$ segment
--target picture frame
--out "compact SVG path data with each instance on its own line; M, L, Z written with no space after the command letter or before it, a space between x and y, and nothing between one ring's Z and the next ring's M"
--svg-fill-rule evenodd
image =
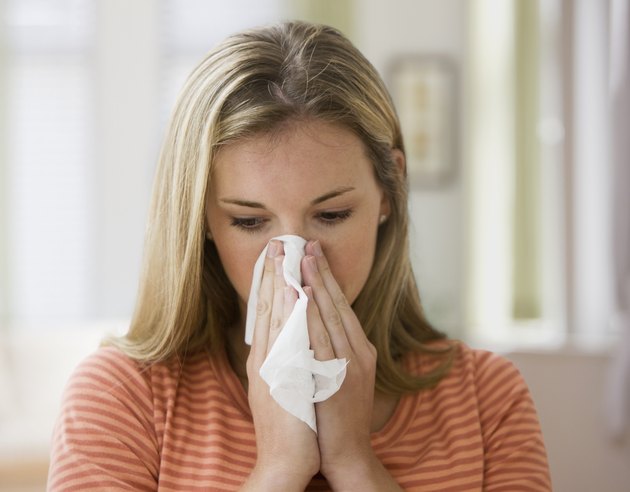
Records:
M403 134L410 187L415 188L442 187L453 181L456 175L457 143L457 120L456 116L457 94L457 81L454 61L444 56L434 55L403 55L393 60L387 73L391 94L398 112Z

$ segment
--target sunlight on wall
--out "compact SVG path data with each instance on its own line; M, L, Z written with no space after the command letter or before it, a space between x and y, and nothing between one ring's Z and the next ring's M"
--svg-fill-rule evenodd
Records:
M511 229L514 192L514 113L513 46L514 4L512 0L475 0L470 7L469 85L468 89L469 111L466 166L468 174L468 227L471 240L467 260L469 275L467 305L467 317L475 336L487 338L500 331L511 322L512 285L510 276L512 243Z

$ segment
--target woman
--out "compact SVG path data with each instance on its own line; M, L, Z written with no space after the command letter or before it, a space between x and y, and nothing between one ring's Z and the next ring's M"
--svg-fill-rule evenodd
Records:
M54 437L48 490L89 489L126 490L481 490L550 490L548 467L536 413L527 388L517 371L504 359L446 339L424 319L408 256L405 155L398 121L388 93L375 70L347 39L331 28L300 23L287 23L234 35L209 54L188 79L175 108L157 173L146 242L145 263L136 310L127 336L112 340L80 365L69 382ZM318 360L347 359L345 380L336 394L315 406L317 433L278 406L258 372L296 301L296 291L282 277L283 243L271 239L288 233L308 239L301 265L311 346ZM251 349L244 342L245 320L254 264L267 244Z

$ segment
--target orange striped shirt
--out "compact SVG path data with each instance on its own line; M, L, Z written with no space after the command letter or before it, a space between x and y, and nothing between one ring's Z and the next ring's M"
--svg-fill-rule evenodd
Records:
M237 490L255 465L256 451L254 431L246 393L224 355L211 358L203 352L185 359L143 367L113 348L102 348L85 360L72 375L64 394L61 411L54 431L48 485L49 491L102 490L172 491L177 490ZM451 372L435 388L402 397L393 415L384 428L372 435L372 448L385 466L404 490L441 491L495 490L516 491L551 491L547 459L536 412L526 384L515 367L505 359L489 352L474 350L461 343ZM407 369L416 373L428 371L429 364L418 356L408 356L405 362ZM307 490L329 490L322 476L315 476Z

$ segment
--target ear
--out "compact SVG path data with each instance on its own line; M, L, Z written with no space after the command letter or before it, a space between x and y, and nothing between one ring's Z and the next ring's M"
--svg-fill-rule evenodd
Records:
M404 179L406 175L406 159L404 153L399 149L392 149L392 159L394 162L396 169L399 174L400 179ZM389 200L383 192L381 203L380 213L380 217L389 217L391 210L391 205Z
M392 158L396 165L398 171L401 177L406 177L406 159L404 154L401 150L396 148L397 149L392 149Z

